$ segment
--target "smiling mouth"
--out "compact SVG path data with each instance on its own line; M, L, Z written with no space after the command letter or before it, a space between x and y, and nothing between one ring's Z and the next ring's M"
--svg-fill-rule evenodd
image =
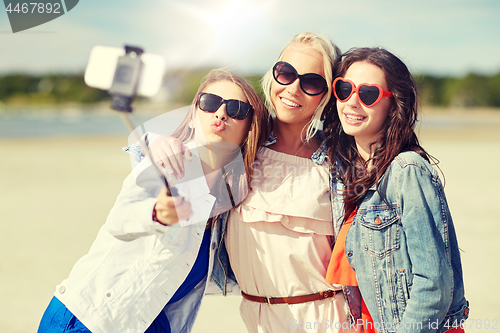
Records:
M293 107L299 107L300 105L292 101L281 97L281 99L282 103L288 106Z
M366 118L365 116L358 116L354 115L344 114L347 119L349 120L356 121L360 121Z

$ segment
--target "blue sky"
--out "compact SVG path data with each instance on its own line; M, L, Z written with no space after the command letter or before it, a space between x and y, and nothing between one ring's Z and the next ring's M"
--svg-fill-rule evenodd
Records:
M0 11L0 74L11 72L76 72L84 70L92 47L98 45L121 47L125 44L142 46L147 52L161 54L167 61L167 68L210 66L228 66L241 73L264 72L273 64L281 50L295 34L306 30L320 32L328 36L344 51L357 46L382 46L401 57L413 72L460 76L472 71L488 74L500 72L500 0L425 0L413 1L391 0L144 0L81 0L74 9L55 20L23 32L12 34L4 6Z

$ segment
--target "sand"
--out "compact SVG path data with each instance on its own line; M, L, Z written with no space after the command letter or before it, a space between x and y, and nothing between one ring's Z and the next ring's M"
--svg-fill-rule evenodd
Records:
M128 143L126 137L63 137L47 138L0 139L0 150L2 158L0 165L0 200L1 204L0 245L0 332L15 333L35 332L41 317L57 285L66 277L76 261L87 252L98 230L104 222L125 177L130 170L129 158L120 148ZM499 268L500 242L500 219L496 209L499 205L500 178L498 165L500 161L500 112L426 114L426 119L453 121L453 127L425 127L420 130L420 137L424 147L441 161L440 166L446 177L446 192L458 235L462 256L466 294L471 304L471 313L466 332L478 332L486 329L486 320L490 320L490 328L496 319L496 328L500 329L500 306L496 301L499 295L495 285ZM193 332L246 332L239 315L240 296L225 297L206 297Z

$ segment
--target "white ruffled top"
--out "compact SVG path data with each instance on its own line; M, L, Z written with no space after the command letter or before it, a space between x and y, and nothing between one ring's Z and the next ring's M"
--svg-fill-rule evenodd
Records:
M226 244L232 267L242 291L255 296L281 297L306 295L330 289L340 289L341 286L329 284L324 280L331 255L333 230L329 186L329 170L327 163L317 164L310 159L286 154L263 147L259 150L254 167L250 193L240 206L230 212L226 238ZM243 318L250 332L296 332L291 325L292 320L317 322L319 318L336 322L343 322L346 318L344 299L341 294L333 298L289 306L283 305L270 305L243 300L240 309ZM338 331L334 329L327 332Z
M307 233L314 233L322 235L333 235L331 206L329 192L329 169L324 165L319 165L309 159L281 153L264 147L259 150L253 169L254 174L251 183L252 190L242 204L236 208L236 212L241 215L241 220L248 223L261 221L270 222L279 222L285 227L296 232Z

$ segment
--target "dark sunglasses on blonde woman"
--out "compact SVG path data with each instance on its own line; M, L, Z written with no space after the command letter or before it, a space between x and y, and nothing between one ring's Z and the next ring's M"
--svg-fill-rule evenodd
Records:
M203 111L213 113L219 109L222 104L226 104L226 112L229 117L239 120L245 119L253 108L250 104L239 100L231 99L227 100L217 95L209 93L204 93L202 92L198 94L198 107Z
M290 64L286 62L280 61L275 64L273 68L273 76L276 82L282 85L289 85L299 78L299 83L301 88L304 93L311 96L315 96L320 94L324 92L327 88L327 83L325 79L320 75L315 73L310 73L299 75L294 67Z

